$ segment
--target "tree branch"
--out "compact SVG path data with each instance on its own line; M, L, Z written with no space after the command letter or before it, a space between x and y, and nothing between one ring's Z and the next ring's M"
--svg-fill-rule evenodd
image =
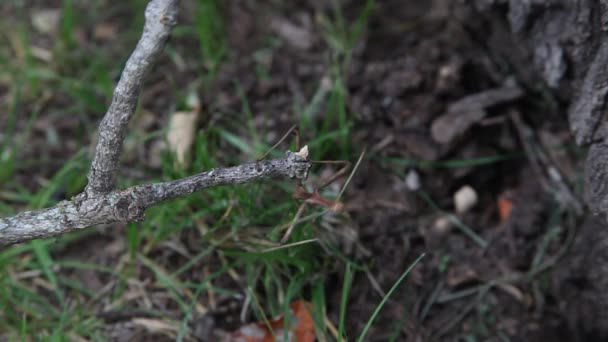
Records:
M217 168L186 178L160 183L145 184L93 196L89 196L83 192L70 201L63 201L53 207L41 210L24 212L8 218L0 218L0 247L39 238L47 238L99 224L139 221L144 219L145 210L164 201L187 195L197 191L211 187L232 184L238 184L272 178L286 178L305 179L312 163L305 157L287 150L285 157L281 159L266 160L225 168Z
M145 11L145 22L142 35L135 49L126 64L119 81L115 89L111 104L100 125L99 136L94 158L88 176L88 183L85 192L90 196L109 192L115 188L115 183L123 141L126 133L128 122L136 108L139 94L144 80L153 65L163 50L172 28L177 23L177 0L151 0Z
M196 191L210 187L231 184L237 184L271 178L288 178L305 179L311 165L306 152L295 153L288 151L283 159L265 160L233 167L215 169L182 179L167 182L139 185L123 190L115 190L115 186L119 160L128 122L136 108L138 96L144 79L154 62L161 53L172 28L176 22L178 0L151 0L146 9L145 15L146 19L142 35L134 51L128 60L115 90L111 104L100 125L98 142L88 178L88 184L84 191L69 201L63 201L54 207L33 211L23 212L12 217L0 218L0 248L13 244L39 238L47 238L99 224L119 222L127 222L143 220L146 209L163 201L190 194Z

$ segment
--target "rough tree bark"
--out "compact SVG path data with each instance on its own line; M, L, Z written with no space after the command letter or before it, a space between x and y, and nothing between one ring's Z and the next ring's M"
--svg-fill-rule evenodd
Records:
M605 142L608 138L608 126L605 121L605 113L608 107L608 42L606 29L608 22L608 2L601 0L476 0L472 6L478 20L470 20L464 25L486 45L486 49L493 58L509 68L526 88L539 94L549 94L560 103L569 103L567 118L577 144L589 147L591 152L587 159L585 176L586 184L586 200L593 212L608 216L608 173L603 166L608 158L608 149ZM562 108L557 108L558 115L566 113Z
M24 212L12 217L0 218L0 247L39 238L47 238L103 223L141 221L146 209L163 201L186 195L209 187L231 184L237 184L271 178L286 178L305 179L311 164L306 154L287 151L284 158L280 159L260 161L233 167L213 169L187 178L166 182L140 185L122 190L115 189L116 177L119 167L119 159L129 119L133 115L144 79L163 49L177 18L178 0L151 0L145 11L145 24L142 35L134 51L128 60L115 90L111 104L100 125L98 142L88 178L88 184L84 191L69 201L63 201L51 208Z
M608 109L608 0L476 0L469 3L468 12L461 21L477 40L485 44L487 53L504 64L531 93L546 94L555 99L557 104L554 108L556 115L568 121L576 143L589 149L585 169L585 198L590 210L600 216L587 218L587 223L579 227L577 240L572 248L569 260L558 267L556 281L559 287L568 290L559 292L565 302L566 315L571 317L573 330L580 340L608 340L608 296L605 290L608 283L608 232L606 220L608 216L608 124L604 118ZM537 121L549 120L546 112L536 116ZM534 115L529 115L528 120L535 120Z

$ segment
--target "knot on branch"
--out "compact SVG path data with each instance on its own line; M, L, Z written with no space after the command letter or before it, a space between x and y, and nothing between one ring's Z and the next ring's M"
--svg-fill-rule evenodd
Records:
M286 158L288 162L289 166L289 177L297 179L304 180L307 178L309 170L312 164L308 158L307 154L300 154L299 152L295 153L287 150L286 154Z
M146 8L145 13L145 17L147 21L154 22L159 22L170 27L174 26L177 22L177 11L176 0L166 0L164 1L151 1Z
M125 192L122 197L121 195L113 205L114 216L115 216L117 220L124 222L142 221L145 217L145 207L138 202L136 198L132 196L131 192Z

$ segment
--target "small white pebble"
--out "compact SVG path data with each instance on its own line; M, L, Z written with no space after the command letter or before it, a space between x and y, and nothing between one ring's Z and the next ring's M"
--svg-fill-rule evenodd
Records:
M332 89L333 83L330 77L326 76L321 79L320 88L326 92Z
M410 169L406 176L405 180L405 184L408 190L412 191L416 191L420 189L421 185L420 181L420 177L418 173L417 173L415 169Z
M441 236L447 234L450 230L452 226L451 222L447 216L441 216L435 220L432 226L432 229L434 233Z
M561 176L557 169L554 167L552 166L548 168L548 172L551 179L556 181L561 182L562 180Z
M454 204L457 213L463 213L469 210L477 204L478 198L476 191L469 185L465 185L458 190L453 196Z

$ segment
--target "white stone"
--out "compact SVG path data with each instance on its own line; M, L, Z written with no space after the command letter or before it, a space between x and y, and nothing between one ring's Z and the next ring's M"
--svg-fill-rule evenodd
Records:
M414 169L410 169L406 176L405 180L405 184L408 190L412 191L416 191L420 189L421 185L420 177L416 170Z
M451 229L452 227L452 223L448 217L446 216L441 216L434 221L432 228L434 233L438 234L439 235L444 235L448 233Z
M475 190L469 185L466 185L457 190L453 197L454 205L457 213L462 213L466 212L476 205L478 200L478 196Z

